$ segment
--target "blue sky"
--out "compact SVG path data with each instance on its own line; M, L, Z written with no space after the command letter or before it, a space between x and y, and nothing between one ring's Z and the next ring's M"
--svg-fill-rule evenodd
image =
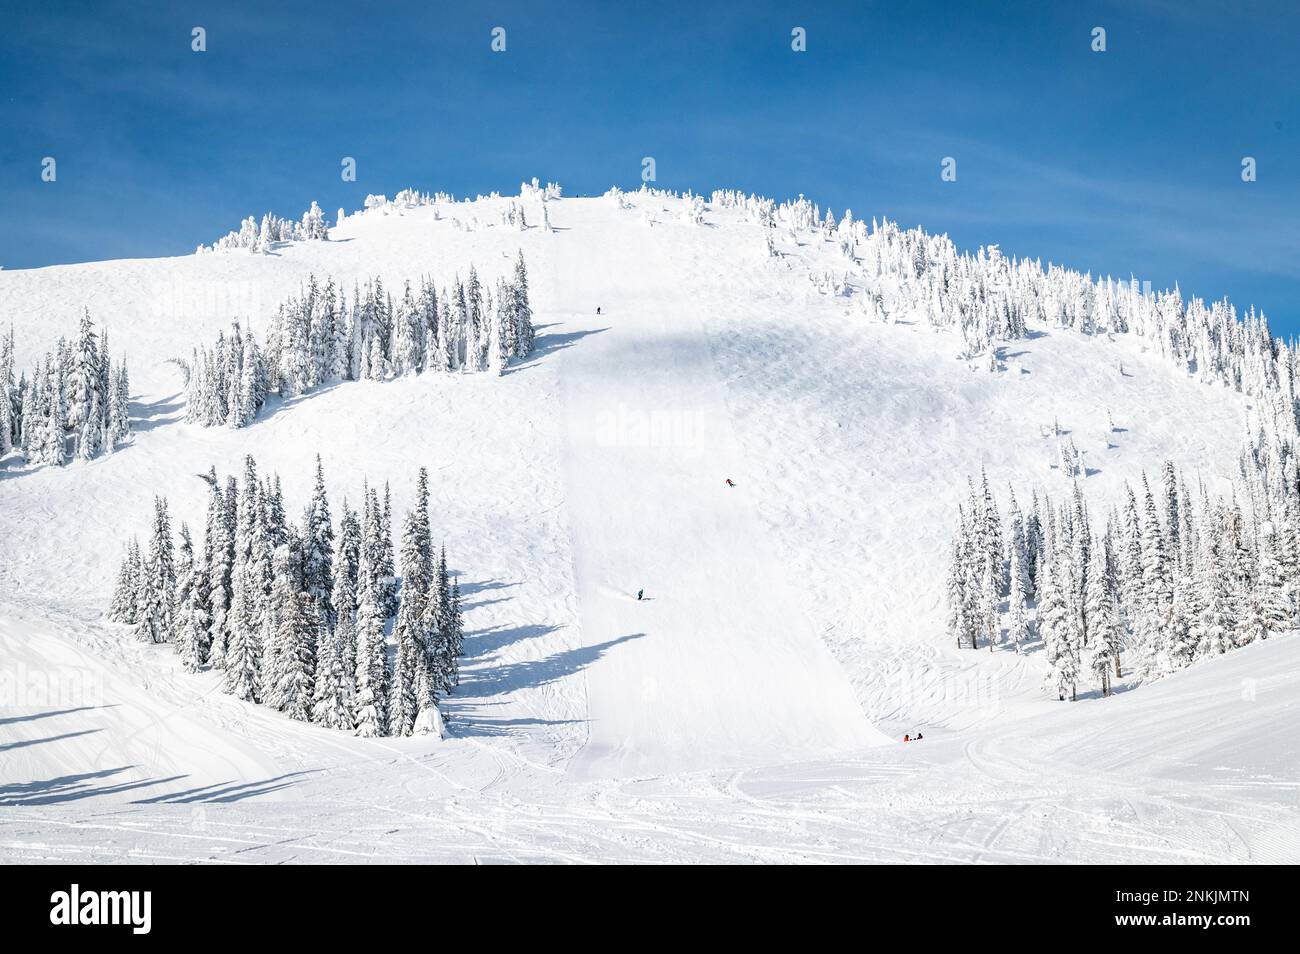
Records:
M1296 4L1225 4L1128 0L1116 3L989 2L695 3L579 3L256 4L20 3L0 0L0 264L12 268L110 258L183 254L266 210L296 217L315 198L328 210L359 207L368 192L391 194L405 186L464 194L514 189L523 178L557 179L571 195L639 185L642 156L655 157L659 185L672 189L731 187L782 197L804 193L824 205L948 232L962 248L997 242L1004 251L1183 288L1184 292L1264 308L1280 334L1300 334L1300 17ZM357 158L358 181L340 181L341 157ZM208 52L190 51L192 27L207 28ZM58 159L57 182L40 181L43 156ZM488 48L493 26L506 28L507 52ZM807 29L807 53L789 49L794 26ZM1241 182L1243 156L1257 159L1258 181ZM941 182L940 161L957 159L957 182ZM1089 49L1095 25L1107 29L1107 52Z

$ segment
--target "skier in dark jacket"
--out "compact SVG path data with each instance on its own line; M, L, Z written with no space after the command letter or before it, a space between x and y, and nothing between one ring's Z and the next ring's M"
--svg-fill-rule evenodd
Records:
M636 598L639 602L643 599L644 589L639 589Z

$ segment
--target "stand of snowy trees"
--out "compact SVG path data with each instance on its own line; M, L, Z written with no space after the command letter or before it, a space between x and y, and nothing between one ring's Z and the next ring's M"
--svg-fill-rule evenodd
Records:
M38 362L30 377L24 372L15 380L15 353L13 331L0 339L0 458L17 448L31 465L63 465L73 458L88 460L112 451L128 439L131 432L129 416L129 382L125 362L115 366L109 355L107 333L98 336L87 310L83 315L75 343L61 338L54 349Z
M329 383L352 380L381 380L424 373L502 371L510 359L528 356L535 342L526 266L521 252L511 281L500 280L493 291L484 288L472 267L468 279L438 293L430 280L422 281L417 290L408 281L396 301L378 278L354 289L350 298L329 279L323 286L312 276L302 294L283 303L273 319L264 346L235 322L229 336L221 333L213 347L197 349L191 358L187 398L187 420L207 426L241 427L255 419L270 394L293 397Z
M211 470L206 528L200 544L182 524L176 544L165 499L156 498L153 523L146 545L129 541L110 609L110 618L130 626L142 641L172 644L187 670L222 670L224 689L241 699L272 706L293 718L370 737L442 733L438 701L458 685L464 635L459 584L449 578L445 549L435 554L428 510L428 474L422 467L417 478L415 507L404 516L400 544L401 579L396 576L388 487L382 496L367 486L359 514L344 501L337 527L332 520L319 456L313 495L297 527L288 521L278 476L260 479L255 461L246 456L242 482L231 475L223 485Z
M1144 474L1139 494L1128 488L1123 506L1110 511L1100 529L1094 529L1085 497L1077 482L1069 499L1056 503L1035 493L1023 512L1012 492L1003 517L985 478L972 487L967 504L960 509L946 587L949 631L960 647L1010 645L1018 651L1031 642L1040 642L1049 666L1048 684L1062 698L1075 698L1079 684L1096 684L1106 696L1126 666L1142 679L1157 678L1199 661L1300 626L1300 473L1293 453L1241 474L1253 504L1243 510L1236 496L1223 501L1203 492L1194 497L1172 463L1165 463L1159 490L1153 492Z
M199 245L195 254L240 249L255 253L268 253L275 244L292 241L329 240L329 231L323 212L314 200L299 222L281 218L269 213L264 214L260 223L252 216L242 221L240 229L229 233L209 246Z

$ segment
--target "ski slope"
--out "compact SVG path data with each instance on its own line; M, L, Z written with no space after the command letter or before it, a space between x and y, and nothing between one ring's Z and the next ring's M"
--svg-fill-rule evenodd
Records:
M1296 643L1277 640L1119 697L1062 707L1041 692L1042 664L1033 654L957 652L942 633L941 583L953 518L968 475L984 466L996 484L1063 494L1069 485L1048 468L1043 426L1058 417L1086 453L1088 498L1096 509L1167 457L1211 483L1227 480L1248 409L1242 396L1193 381L1124 337L1111 341L1046 330L1007 348L1005 373L975 372L954 358L956 341L911 319L868 324L847 300L817 293L807 274L843 266L833 245L805 235L768 259L758 225L712 209L701 226L675 220L669 202L633 194L629 210L603 198L551 202L552 233L495 226L505 199L349 217L328 242L285 245L266 257L232 253L0 272L0 322L15 324L23 364L75 327L83 303L128 356L134 388L135 443L111 457L55 470L0 470L0 647L6 672L57 674L76 688L70 705L14 680L0 710L0 856L9 859L433 860L1080 861L1296 860L1300 847L1285 835L1300 809L1294 757ZM202 527L203 471L237 472L245 452L282 477L293 512L307 499L315 453L321 453L334 512L367 481L392 484L396 515L408 507L416 468L430 468L433 520L466 590L468 634L463 687L446 703L450 738L361 740L299 724L221 694L215 674L183 674L169 648L137 645L102 618L127 532L144 532L154 492L169 496L174 521ZM167 362L242 315L255 327L312 272L351 285L378 274L390 288L429 273L441 284L474 264L487 284L509 271L520 247L528 260L539 348L498 380L481 375L348 383L278 405L246 431L185 425L178 370ZM920 727L926 742L902 748L896 740ZM1101 434L1107 409L1123 431Z
M596 316L592 307L565 323L584 343L565 354L561 381L567 436L565 479L570 510L577 595L586 645L618 646L587 679L592 734L576 768L585 773L642 775L847 752L888 741L867 722L849 684L802 609L743 490L727 487L724 477L749 469L725 411L724 396L712 369L699 356L707 347L703 330L692 326L685 302L665 302L653 293L672 274L647 229L614 247L587 291L589 301L618 303ZM578 245L558 249L554 276L574 275L583 268ZM638 274L645 287L628 289L623 282ZM646 585L644 601L632 595Z

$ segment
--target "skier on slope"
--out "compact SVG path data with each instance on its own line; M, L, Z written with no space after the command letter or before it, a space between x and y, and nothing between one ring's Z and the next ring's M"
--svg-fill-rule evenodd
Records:
M639 602L643 600L644 589L639 589L636 598Z
M726 485L730 487L734 487L735 483L730 478L726 478L725 481Z

